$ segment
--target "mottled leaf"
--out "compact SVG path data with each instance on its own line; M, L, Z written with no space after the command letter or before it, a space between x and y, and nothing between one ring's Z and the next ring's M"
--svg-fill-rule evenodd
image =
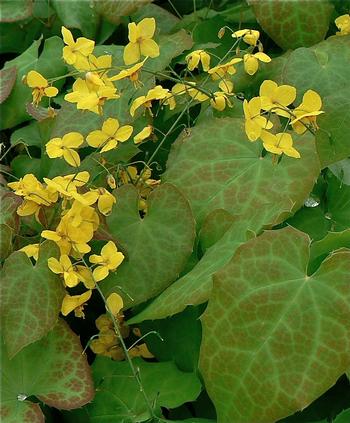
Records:
M208 393L215 405L218 416L218 423L224 423L228 421L270 423L304 408L334 384L339 376L346 371L350 364L350 293L349 289L350 251L336 252L322 264L316 273L310 275L306 273L309 257L309 237L291 227L277 231L269 231L239 247L229 264L214 276L214 286L207 309L202 317L203 335L200 357L200 367Z
M138 194L136 189L130 185L123 186L115 192L117 199L117 203L107 221L111 235L119 242L126 257L123 263L114 274L112 274L100 284L106 294L117 291L122 295L127 305L135 305L156 295L176 279L183 268L192 251L195 236L193 215L187 200L176 188L169 184L164 184L152 192L148 198L148 210L146 215L142 220L138 210Z
M212 274L226 264L239 244L246 241L247 231L258 233L264 227L270 227L284 220L291 210L300 207L311 190L319 173L319 167L314 144L311 137L295 139L303 157L299 160L284 157L279 165L273 165L270 155L261 156L261 148L258 143L250 143L247 139L242 127L243 123L241 119L232 119L226 118L204 122L193 129L189 137L182 136L175 144L169 157L167 170L164 176L165 181L170 182L182 190L190 202L198 224L204 221L207 215L218 209L223 209L235 216L236 220L231 228L220 241L207 250L203 257L193 270L178 280L166 290L138 316L131 319L132 323L147 319L163 318L181 311L188 305L200 304L208 299L212 284Z
M93 399L94 392L90 369L81 348L79 338L72 332L64 321L59 321L51 331L42 339L26 347L11 360L7 358L6 345L1 341L2 354L1 389L2 393L1 400L1 422L6 423L35 423L44 422L44 417L38 405L26 399L31 396L35 396L49 406L61 409L70 409L80 407Z
M9 68L1 70L0 73L0 104L2 104L7 98L10 94L13 88L14 84L16 80L17 70L15 66Z
M1 281L1 304L2 330L10 358L18 353L23 347L40 339L56 324L65 292L60 278L48 269L47 262L48 258L58 256L58 248L52 242L44 242L41 246L37 263L33 266L30 259L22 252L13 252L6 261L2 270Z
M11 252L12 248L12 243L13 235L18 231L19 225L19 217L16 212L17 208L21 201L19 197L10 192L1 189L0 192L0 258L1 261L5 259Z
M256 0L247 0L252 7L258 22L266 33L282 48L286 50L301 47L307 47L316 44L324 39L329 27L333 7L328 0L320 0L316 1L312 0L266 0L262 1Z
M18 21L23 20L30 17L32 13L33 4L33 0L15 0L17 1L9 0L1 0L1 7L0 22L14 22Z
M174 27L180 20L179 18L174 15L164 8L153 3L149 3L138 9L132 16L132 21L138 22L147 17L154 17L156 21L156 25L161 34L167 34L171 33Z
M94 0L94 6L96 10L101 16L109 22L116 24L119 24L123 16L127 16L132 14L139 8L143 7L153 0Z

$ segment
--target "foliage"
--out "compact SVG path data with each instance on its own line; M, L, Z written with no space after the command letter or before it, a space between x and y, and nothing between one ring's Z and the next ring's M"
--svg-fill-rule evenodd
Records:
M274 423L348 423L350 408L350 297L350 165L349 128L350 3L336 0L196 1L67 1L29 0L1 3L1 51L3 55L0 91L2 141L0 190L1 328L1 420L5 422L101 422Z

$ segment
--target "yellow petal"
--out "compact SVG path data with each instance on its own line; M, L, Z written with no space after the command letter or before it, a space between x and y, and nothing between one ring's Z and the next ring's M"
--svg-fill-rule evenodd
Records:
M62 236L58 235L55 231L45 230L41 232L41 236L44 238L57 242L58 241L62 238L60 237Z
M76 308L82 305L87 302L90 298L93 291L89 290L84 293L80 295L70 296L71 295L66 295L63 300L61 308L61 313L65 316L66 316Z
M49 157L52 158L58 158L62 156L63 155L62 144L62 140L59 138L53 138L55 139L51 139L46 145L46 151Z
M118 141L114 138L112 139L110 139L103 147L100 152L102 153L108 151L109 151L117 147L118 145Z
M197 68L198 64L199 64L200 58L199 50L192 52L185 57L186 63L187 61L187 66L190 71L192 71Z
M105 258L109 258L114 257L112 256L118 252L117 248L114 242L112 241L108 241L107 244L104 245L101 250L101 256Z
M121 127L116 131L115 137L118 141L123 142L129 139L133 131L133 127L129 125L126 125Z
M245 55L244 56L244 68L247 74L248 73L250 75L254 75L257 71L259 66L258 61L253 55L247 54Z
M63 268L61 264L56 258L52 257L48 259L48 266L51 271L56 274L64 273L63 272Z
M73 272L65 272L64 274L64 278L65 284L66 286L71 288L77 286L79 282L78 275Z
M133 102L130 108L130 115L134 117L136 111L141 105L145 103L146 99L146 97L145 96L141 96L137 98L133 101Z
M247 119L245 122L245 131L249 140L252 141L256 141L259 137L261 133L262 129L259 125L258 125L251 119Z
M103 132L111 137L113 137L117 131L120 125L118 119L110 118L109 118L103 123L102 130Z
M277 88L278 88L278 84L275 82L271 80L266 80L261 84L259 92L260 96L265 96L271 98L274 94Z
M100 130L95 130L88 134L86 140L89 146L96 148L100 147L105 141L109 138L107 134L106 134Z
M68 45L68 46L72 46L75 44L74 39L70 30L69 30L63 26L62 25L61 31L63 38L64 43Z
M322 106L322 102L321 98L318 93L312 90L307 90L303 97L302 103L307 111L316 111L320 110Z
M132 43L130 42L125 46L123 54L123 59L125 64L128 65L132 64L139 61L141 55L139 43Z
M76 55L72 50L70 46L65 46L63 49L63 58L67 64L73 65L75 63L76 59Z
M209 54L203 51L200 56L203 69L206 73L209 70L210 66L210 60L211 58Z
M26 77L27 85L32 88L38 87L39 88L44 88L48 86L48 81L39 73L35 71L30 71L27 75Z
M108 276L109 272L108 268L105 266L97 266L93 271L93 277L96 282L100 281L104 279Z
M148 125L139 132L134 138L134 143L137 144L150 137L151 133L152 135L153 127L150 125Z
M116 201L115 197L111 194L107 192L109 194L101 195L98 201L98 208L99 210L102 214L107 216L111 211L114 203L115 205Z
M143 38L151 38L154 36L156 24L154 18L144 18L137 24L137 28L139 32L139 35Z
M66 134L65 134L62 139L63 143L64 146L68 148L77 148L83 143L84 139L82 135L78 132L71 132Z
M57 88L55 87L48 87L46 88L45 88L44 92L46 96L52 98L50 97L55 97L58 93L59 92Z
M132 43L136 43L138 38L139 38L139 33L138 28L135 22L132 22L128 24L128 37L130 42Z
M106 301L107 302L107 306L110 312L115 316L117 316L120 311L122 310L123 306L123 301L121 296L116 293L113 293L109 295Z
M262 52L259 52L254 54L254 57L261 61L265 63L267 63L271 62L271 58L266 54Z
M63 157L67 163L74 167L79 167L80 165L80 159L79 155L75 150L71 149L65 149L63 152Z
M140 44L140 53L144 56L148 56L152 58L158 57L160 53L158 44L152 39L144 39Z
M284 106L288 106L295 101L296 95L296 88L292 86L288 85L282 85L276 89L276 96L278 103L279 103Z
M92 53L95 45L95 42L91 40L84 37L79 37L81 38L78 38L75 44L75 50L79 51L82 55L87 57L88 56Z

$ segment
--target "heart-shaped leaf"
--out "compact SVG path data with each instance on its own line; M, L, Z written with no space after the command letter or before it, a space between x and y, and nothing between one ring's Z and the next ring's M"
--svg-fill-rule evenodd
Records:
M53 243L47 241L40 245L39 257L35 267L25 253L17 251L11 254L5 262L1 276L1 312L3 333L10 359L27 345L42 338L56 324L65 292L63 285L59 277L48 268L47 261L50 257L59 257L58 247Z
M126 258L116 273L112 273L101 285L103 291L109 294L116 291L123 296L125 304L135 305L154 296L164 289L178 277L192 251L195 234L194 228L195 224L189 204L185 197L173 186L169 184L164 184L152 192L148 198L148 210L146 215L142 220L138 210L138 192L132 185L125 185L116 191L117 203L107 221L111 234L121 245Z
M243 129L243 120L236 118L208 120L194 128L190 136L180 138L175 144L168 161L168 169L163 178L178 187L188 198L198 223L205 222L205 227L217 221L215 210L222 209L235 216L234 225L219 241L206 251L199 263L188 273L173 284L142 312L130 321L134 323L146 319L162 318L182 311L186 306L199 304L207 300L212 286L212 275L227 263L240 243L245 242L247 230L257 233L264 227L270 227L281 222L291 210L300 207L311 190L319 172L319 167L313 139L307 136L295 139L302 156L300 160L284 157L278 165L273 164L269 155L261 156L261 148L258 143L249 143ZM222 224L227 228L225 219Z
M339 376L350 367L350 251L339 251L330 256L312 276L306 273L309 257L309 237L291 227L276 231L269 231L239 247L229 264L214 276L214 286L207 309L202 317L203 335L200 357L200 367L208 392L216 407L219 423L231 421L242 423L270 423L304 408L334 384Z
M38 404L26 400L29 396L34 396L50 406L62 409L71 409L80 407L93 399L94 391L90 368L82 351L79 339L69 328L64 321L60 321L44 338L26 347L13 358L8 359L5 343L1 339L1 355L2 359L1 374L1 422L6 423L38 423L44 422L44 417Z

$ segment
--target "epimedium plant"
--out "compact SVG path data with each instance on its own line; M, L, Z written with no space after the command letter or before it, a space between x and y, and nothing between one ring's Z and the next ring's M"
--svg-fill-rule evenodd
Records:
M1 93L5 129L35 119L12 132L11 145L2 158L19 149L9 168L3 167L1 234L2 277L1 290L1 327L2 369L1 418L6 422L41 422L54 409L61 409L60 421L166 422L273 423L303 409L323 394L350 368L350 279L350 217L346 205L349 200L349 114L350 14L336 16L337 33L324 40L333 7L325 0L317 11L322 18L313 39L303 35L305 27L298 2L252 2L247 8L261 26L221 25L211 43L199 42L188 29L196 15L180 21L157 5L141 6L138 18L128 23L126 46L99 45L84 33L74 36L63 6L57 6L63 21L61 36L47 39L39 56L40 40L4 66ZM288 35L287 26L276 29L266 17L288 7L290 17L301 21L299 39ZM283 54L266 54L266 33L283 49L296 48ZM327 215L319 205L324 195L327 199ZM166 17L174 25L171 31L162 22ZM349 415L349 409L336 418L339 423ZM30 157L32 147L39 151L39 157Z

